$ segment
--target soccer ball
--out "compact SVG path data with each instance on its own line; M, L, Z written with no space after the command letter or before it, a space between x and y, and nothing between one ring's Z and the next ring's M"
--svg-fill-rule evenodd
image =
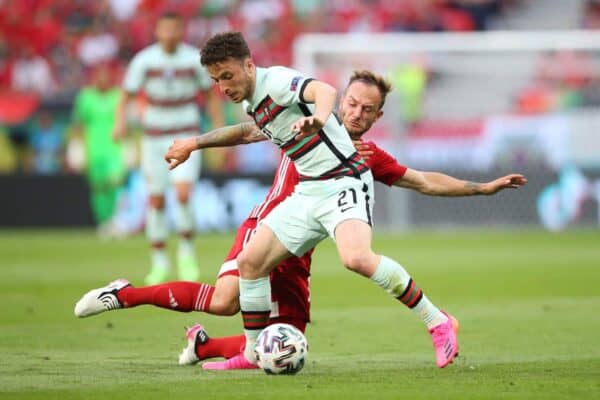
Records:
M296 374L303 368L307 354L308 344L306 339L302 332L295 327L288 324L279 323L268 326L258 335L255 351L258 366L264 370L267 374Z

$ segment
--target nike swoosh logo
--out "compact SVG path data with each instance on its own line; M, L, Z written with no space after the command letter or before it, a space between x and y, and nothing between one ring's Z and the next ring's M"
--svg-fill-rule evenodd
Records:
M341 209L341 212L344 212L350 210L348 209L352 209L356 207L354 206L350 206L352 207L348 207Z

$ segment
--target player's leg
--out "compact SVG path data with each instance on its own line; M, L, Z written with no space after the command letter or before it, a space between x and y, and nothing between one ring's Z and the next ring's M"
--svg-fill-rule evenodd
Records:
M162 137L153 137L145 136L142 142L142 170L149 195L148 207L146 218L146 236L151 246L151 269L145 280L146 285L154 285L168 280L170 266L166 248L166 243L168 236L168 227L165 209L165 199L164 195L168 181L168 168L162 157L164 153L163 148L170 143Z
M329 203L329 209L322 221L335 240L338 252L345 267L370 279L395 298L404 304L423 321L432 336L436 353L438 366L443 367L450 363L458 353L458 343L456 339L456 332L458 325L455 320L444 313L431 302L403 267L395 261L385 256L375 254L371 248L371 238L372 234L371 223L373 193L371 187L372 183L367 175L363 184L358 180L343 179L334 184L339 185L337 201Z
M447 317L424 296L423 292L416 285L406 270L398 263L387 257L375 254L371 249L371 227L363 221L356 219L342 221L335 230L336 245L342 262L347 268L372 280L394 297L401 301L421 318L429 329L433 327L447 321Z
M257 365L249 362L244 356L243 351L246 340L244 335L214 338L208 338L205 342L198 345L196 353L200 361L204 359L218 357L227 358L223 361L216 361L206 362L202 364L202 368L206 370L229 370L252 369L258 369ZM305 333L306 324L305 320L292 317L277 317L270 320L268 324L283 323L289 324L294 326ZM233 353L237 345L237 352Z
M246 340L245 356L249 361L253 361L253 351L258 334L267 326L271 309L271 290L269 278L269 272L282 259L287 258L290 254L268 226L261 224L257 231L243 251L239 254L237 259L240 272L239 287L239 300Z
M116 145L108 151L104 160L107 170L107 176L104 182L105 194L105 200L107 204L107 219L111 219L114 215L117 207L118 195L126 180L127 171L123 155L122 147L120 145Z
M304 333L306 325L310 318L309 314L310 310L309 297L310 297L309 286L310 264L312 250L301 257L291 257L283 261L271 272L270 277L272 292L272 309L269 324L278 323L286 323L294 326ZM254 364L248 362L242 353L238 353L231 357L224 355L228 359L224 361L207 362L201 365L203 369L218 370L244 369L257 368ZM226 347L233 344L236 339L240 341L240 350L245 344L245 336L217 338L213 341L212 339L206 342L212 346L208 348L203 344L199 344L196 348L196 354L199 359L204 359L210 349L213 355L216 348L221 347L231 350L236 346Z
M142 305L150 305L175 311L186 312L197 311L215 315L227 316L236 314L239 310L239 276L235 260L231 260L224 263L215 286L205 283L182 281L167 282L162 284L140 287L134 287L126 279L121 279L111 282L106 286L88 291L77 303L75 309L75 315L79 317L85 317L116 309L136 307ZM230 269L233 268L235 273Z
M239 228L231 248L219 271L217 282L214 287L205 283L185 282L169 282L162 284L145 287L134 287L126 280L120 279L110 283L105 287L94 289L86 293L78 302L75 308L75 315L79 317L86 317L114 309L127 308L142 305L151 305L179 311L201 311L216 315L233 315L239 311L239 273L236 258L254 232L257 225L257 219L249 218ZM193 354L193 344L188 343L187 349Z
M402 266L388 257L374 254L370 247L371 229L369 225L362 221L356 220L348 220L339 224L336 230L336 244L343 263L347 268L369 278L387 292L406 306L423 321L432 335L438 366L443 367L452 362L458 353L458 345L456 334L458 327L456 320L443 312L432 303Z
M191 200L194 186L198 179L201 166L201 152L194 152L186 162L169 172L171 181L174 187L176 195L175 224L179 239L177 251L177 259L178 275L181 280L194 281L198 280L200 273L196 257L193 240L195 231L194 218Z
M166 244L168 237L168 226L165 208L165 195L156 193L149 196L148 206L146 218L146 225L145 232L150 245L151 265L151 269L144 279L146 285L152 285L167 281L169 277L170 269L170 264L166 248Z
M90 155L88 160L86 172L88 183L90 190L90 203L94 219L97 225L100 225L110 217L110 205L105 194L107 183L107 175L104 160L96 155Z
M240 304L244 325L244 332L246 337L245 356L250 362L254 361L253 352L257 337L267 324L271 309L271 290L268 274L278 262L292 254L300 256L318 244L328 233L322 229L320 224L309 211L313 208L314 198L295 192L287 198L270 213L259 227L257 232L251 239L249 243L238 257L238 266L240 270Z
M240 347L246 341L242 334L243 343L240 343L240 335L234 336L218 338L209 338L208 334L200 324L196 324L186 330L187 345L182 351L179 356L179 364L182 365L194 364L201 360L216 357L222 357L229 358L234 356L239 353L242 347ZM239 271L237 267L236 259L225 262L222 266L216 284L214 292L205 311L208 313L216 315L233 315L239 311ZM234 242L233 250L237 247ZM238 232L238 237L240 232L241 228Z
M405 305L422 320L432 334L438 361L438 366L442 367L451 362L458 352L458 345L453 327L455 322L434 305L417 285L405 269L397 262L387 257L375 254L371 248L372 230L370 224L370 208L369 201L372 197L367 185L357 197L355 207L349 210L345 207L340 207L343 211L335 210L332 214L334 218L340 221L335 228L334 235L338 252L342 262L345 267L370 279L395 298ZM361 215L360 210L365 210L366 215ZM346 191L353 189L349 186Z
M118 279L101 288L94 289L86 293L77 303L75 307L75 315L80 318L95 315L105 311L126 308L131 308L143 305L150 305L175 311L185 312L196 311L210 312L209 307L215 288L211 285L203 283L177 281L142 287L134 287L126 279Z

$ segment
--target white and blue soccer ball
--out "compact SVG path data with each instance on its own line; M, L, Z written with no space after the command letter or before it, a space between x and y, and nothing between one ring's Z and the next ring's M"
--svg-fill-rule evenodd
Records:
M258 366L264 370L267 374L297 374L304 366L306 357L308 353L308 344L306 339L302 332L295 327L288 324L279 323L268 326L260 333L257 339L255 351Z

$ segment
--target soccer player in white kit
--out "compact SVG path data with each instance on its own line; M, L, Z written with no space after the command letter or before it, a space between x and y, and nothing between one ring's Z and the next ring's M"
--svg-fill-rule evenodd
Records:
M245 40L239 32L228 32L212 36L201 49L201 61L220 90L234 102L243 104L245 110L253 119L260 132L281 148L294 163L301 179L293 194L276 207L266 218L237 258L239 272L240 305L246 338L245 357L251 362L256 363L254 348L259 333L267 326L271 308L271 293L269 273L278 262L292 255L300 256L328 236L334 239L342 262L345 267L370 279L394 297L415 306L410 309L420 317L432 335L439 367L446 367L458 354L457 321L431 303L400 264L384 256L376 254L371 249L371 219L373 199L373 178L369 168L355 150L346 129L332 113L336 98L336 89L326 84L303 76L300 72L284 67L259 68L255 65ZM180 156L171 151L167 154L172 168L187 160L190 152L183 152Z
M222 115L218 98L210 89L211 83L205 69L200 65L198 49L182 42L184 30L182 18L175 13L166 13L161 16L157 23L155 33L158 42L147 47L135 55L128 67L123 84L124 93L118 106L113 137L120 140L127 131L126 106L141 90L145 92L147 103L142 119L144 134L142 144L141 167L149 193L149 203L146 220L146 234L151 245L151 269L144 282L149 285L169 281L170 265L165 246L168 235L168 228L165 212L165 192L169 184L173 184L177 197L176 228L179 235L179 244L177 254L178 275L181 280L197 281L199 274L193 243L193 217L189 200L193 185L198 179L200 168L200 154L196 154L179 170L171 171L164 165L163 156L174 139L195 134L199 132L200 114L197 104L198 91L206 92L207 113L213 125L222 125Z

